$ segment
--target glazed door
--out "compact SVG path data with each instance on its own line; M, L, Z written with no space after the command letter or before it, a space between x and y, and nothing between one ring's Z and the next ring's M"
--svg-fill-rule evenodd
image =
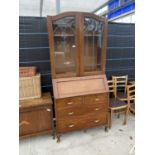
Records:
M77 35L76 18L75 14L74 16L70 15L72 16L66 16L54 18L48 18L48 29L49 33L53 36L48 36L53 39L49 39L50 41L50 54L52 58L51 61L52 64L53 62L52 69L53 78L68 77L70 77L77 76L78 72L78 62L77 43Z
M57 78L68 77L81 76L90 75L105 74L106 51L106 31L107 33L106 26L107 22L95 15L90 13L73 12L63 13L59 15L55 16L48 16L48 32L50 49L51 65L52 77L53 79Z
M82 47L83 53L83 57L82 61L83 69L82 74L85 75L92 75L101 74L105 74L105 63L106 59L105 56L106 52L106 48L105 31L104 32L105 25L103 20L101 20L98 16L98 19L95 15L93 16L84 14L83 17L83 22L82 33L83 43Z

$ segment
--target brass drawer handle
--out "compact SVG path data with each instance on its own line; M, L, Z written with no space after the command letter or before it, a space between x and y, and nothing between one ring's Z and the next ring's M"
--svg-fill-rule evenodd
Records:
M95 108L95 111L98 111L99 109L100 108Z
M77 45L72 45L72 48L75 48L76 46Z
M75 113L73 112L69 112L68 115L73 115Z
M71 105L73 104L73 102L69 102L66 104Z
M27 121L23 121L19 123L19 126L25 125L29 125L30 123Z
M72 124L67 127L71 128L74 127L74 124Z
M45 110L49 112L52 110L48 108Z
M101 99L97 98L96 97L95 101L99 101Z
M101 121L100 120L96 120L93 122L97 123Z
M72 62L69 61L64 62L65 65L68 65Z

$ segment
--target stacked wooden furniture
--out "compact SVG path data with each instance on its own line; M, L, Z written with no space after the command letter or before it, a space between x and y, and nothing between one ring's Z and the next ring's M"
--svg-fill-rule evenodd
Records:
M59 142L60 140L60 135L67 132L72 131L94 127L100 125L104 125L107 130L108 124L108 102L109 98L107 81L105 73L106 51L106 43L107 23L106 19L103 19L95 15L90 13L76 12L66 12L68 13L63 13L56 16L48 16L48 30L50 50L51 66L52 78L54 97L54 102L56 118L56 134Z
M42 97L41 98L25 100L20 100L19 103L19 134L20 138L37 135L39 134L50 133L54 135L53 132L54 132L53 127L53 119L52 106L52 102L50 93L43 93Z

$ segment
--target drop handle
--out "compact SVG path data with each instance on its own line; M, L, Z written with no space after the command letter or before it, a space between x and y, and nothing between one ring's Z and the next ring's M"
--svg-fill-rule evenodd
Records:
M71 105L73 104L73 102L69 102L66 104Z
M96 120L93 122L97 123L101 120Z
M72 63L69 61L64 62L65 65L68 65Z
M99 101L101 99L97 98L96 97L95 101Z
M95 111L98 111L99 109L100 108L95 108Z
M73 115L75 113L73 112L69 112L68 115Z
M72 124L67 127L71 128L74 127L74 124Z
M48 108L45 110L49 112L52 110Z
M72 45L72 48L75 48L76 46L77 45Z

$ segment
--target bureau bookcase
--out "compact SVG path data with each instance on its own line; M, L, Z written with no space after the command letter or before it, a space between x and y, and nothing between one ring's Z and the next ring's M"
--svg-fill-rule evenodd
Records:
M91 13L81 12L68 12L53 16L48 16L47 21L49 41L52 79L54 96L54 103L56 119L56 134L59 142L60 140L60 135L67 132L72 131L94 127L100 125L104 125L106 129L108 125L108 103L109 98L107 81L105 73L106 53L106 44L107 24L107 20L100 17Z

